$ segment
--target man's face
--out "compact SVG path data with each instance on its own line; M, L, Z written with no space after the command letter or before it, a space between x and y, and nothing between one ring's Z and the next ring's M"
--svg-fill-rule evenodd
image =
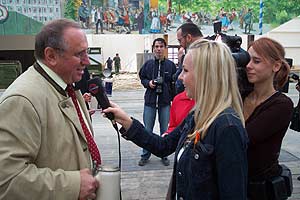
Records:
M186 91L189 98L195 98L195 77L194 66L191 52L189 51L185 57L183 63L183 69L179 76L179 78L183 83Z
M157 59L162 59L164 57L164 53L165 47L164 43L160 41L156 41L154 44L153 51L154 54Z
M177 34L177 38L178 42L180 45L181 46L182 46L185 50L187 47L186 35L182 35L182 30L180 29L178 30L176 36Z
M64 39L67 45L66 49L59 55L57 59L57 63L55 67L55 72L68 84L70 84L81 80L85 67L90 64L87 52L88 46L87 40L84 32L80 29L73 28L69 28L64 31Z

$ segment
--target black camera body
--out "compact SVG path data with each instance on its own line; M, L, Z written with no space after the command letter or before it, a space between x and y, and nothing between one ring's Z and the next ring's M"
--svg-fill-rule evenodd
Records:
M157 76L157 78L153 80L153 82L156 86L156 89L155 90L157 94L161 94L163 91L163 87L162 89L163 85L163 77L161 76Z
M242 41L241 37L236 35L234 36L227 35L222 33L217 34L219 35L208 36L204 39L213 40L215 40L217 36L221 38L223 43L225 43L230 49L232 53L232 55L236 63L237 72L238 76L238 84L240 93L242 97L243 98L249 94L253 89L253 84L251 84L248 80L246 72L246 67L247 65L250 61L250 57L249 53L241 48Z

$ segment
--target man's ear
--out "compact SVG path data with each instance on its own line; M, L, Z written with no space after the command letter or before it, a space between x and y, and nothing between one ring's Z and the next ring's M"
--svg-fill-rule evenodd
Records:
M56 50L51 47L46 47L44 50L44 60L51 65L54 66L56 65L58 60L59 54Z
M187 34L185 40L186 38L187 43L190 43L188 44L192 43L192 38L191 34Z

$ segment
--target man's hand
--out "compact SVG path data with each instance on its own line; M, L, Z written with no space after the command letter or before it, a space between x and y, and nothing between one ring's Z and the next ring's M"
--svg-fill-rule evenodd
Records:
M86 103L87 102L91 102L91 94L89 93L85 93L84 92L83 97Z
M87 111L90 113L88 114L92 115L97 111L95 109L91 109Z
M96 199L96 191L99 186L99 183L96 178L92 176L91 171L92 170L85 168L87 169L84 169L80 170L80 180L81 178L80 188L79 199L82 200L92 199Z
M150 88L154 89L156 85L154 83L152 79L150 82L149 80L149 84Z

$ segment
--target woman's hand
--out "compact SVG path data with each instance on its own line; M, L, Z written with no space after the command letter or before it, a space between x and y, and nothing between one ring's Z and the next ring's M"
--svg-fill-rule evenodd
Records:
M128 130L132 124L132 120L128 114L124 111L116 104L110 101L110 105L112 106L102 111L104 113L109 113L109 112L113 113L115 117L115 121L122 125L126 130Z

